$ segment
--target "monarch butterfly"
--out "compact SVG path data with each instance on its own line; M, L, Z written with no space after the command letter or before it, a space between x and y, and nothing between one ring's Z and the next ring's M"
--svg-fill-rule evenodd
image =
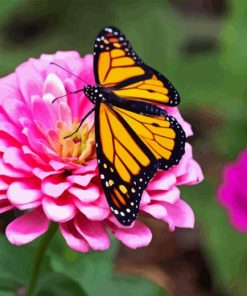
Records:
M179 105L180 99L179 95L171 83L161 74L144 63L135 53L126 37L116 27L105 27L96 38L94 49L94 73L97 86L86 86L83 90L85 94L95 106L86 116L83 120L95 110L95 122L96 150L101 181L106 198L113 213L119 222L125 226L131 225L136 218L139 211L139 206L142 194L158 169L167 170L174 165L178 164L184 152L186 138L183 130L174 117L168 115L166 111L157 105L174 106Z

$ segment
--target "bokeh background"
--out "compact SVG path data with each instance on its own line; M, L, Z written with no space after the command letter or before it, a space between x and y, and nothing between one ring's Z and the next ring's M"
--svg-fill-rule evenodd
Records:
M44 260L38 288L38 295L79 296L85 295L94 296L100 295L117 296L127 295L144 296L156 296L175 295L182 296L231 295L238 296L247 295L247 234L237 233L230 225L226 212L217 203L216 192L221 181L224 164L233 160L246 145L247 61L247 1L219 0L164 0L160 1L136 0L93 0L89 1L69 0L0 0L0 75L5 75L13 71L17 65L31 57L39 57L41 53L53 53L58 50L77 50L83 55L92 51L95 37L99 30L108 25L114 25L120 28L129 38L138 54L149 64L166 75L175 85L183 98L180 107L184 118L193 125L194 135L188 140L193 144L195 158L199 161L205 174L205 181L197 186L182 188L182 197L190 203L196 215L196 226L194 230L177 230L173 233L168 233L165 224L149 221L154 232L154 239L150 247L135 251L126 249L114 240L109 251L85 254L80 254L68 249L63 239L58 235L53 239ZM3 234L5 226L14 217L11 212L0 217L0 296L23 295L23 289L29 278L33 259L39 240L27 246L15 247L9 244Z

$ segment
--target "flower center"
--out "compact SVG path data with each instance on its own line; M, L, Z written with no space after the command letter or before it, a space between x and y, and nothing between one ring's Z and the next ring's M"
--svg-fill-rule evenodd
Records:
M74 121L72 126L73 127L69 129L66 122L58 122L56 128L58 137L56 147L54 145L54 141L52 145L59 156L64 160L68 160L72 161L76 163L83 163L89 160L96 158L95 141L95 135L94 126L90 127L87 123L84 123L77 132L70 136L71 137L65 138L65 137L73 133L77 128L79 123L76 121Z

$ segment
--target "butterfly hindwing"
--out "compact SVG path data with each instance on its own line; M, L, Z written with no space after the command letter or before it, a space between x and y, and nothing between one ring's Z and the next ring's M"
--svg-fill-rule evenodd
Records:
M96 134L96 146L100 175L105 194L112 211L121 224L125 225L129 225L135 220L139 210L139 205L143 192L158 169L166 170L178 163L184 153L185 135L181 127L173 117L167 115L165 111L157 107L163 115L159 116L150 116L136 113L132 111L102 103L97 105L95 114Z
M96 106L95 116L96 144L99 171L104 191L109 205L113 213L120 223L124 225L129 225L135 220L139 210L140 201L144 190L158 169L158 164L157 160L149 150L115 111L107 104L101 103Z
M107 88L111 88L116 95L125 98L129 98L136 100L146 101L171 106L175 106L179 104L180 100L179 94L169 80L157 71L146 65L137 55L132 48L129 42L123 34L117 29L113 27L109 27L102 30L98 35L95 42L94 63L94 70L96 82Z
M137 136L152 153L158 161L159 165L159 169L167 170L174 165L177 165L184 153L185 144L186 136L182 128L179 124L174 117L170 116L162 109L153 105L152 110L153 113L159 113L159 115L153 116L155 115L150 116L142 114L139 114L130 110L125 109L114 106L113 108L115 112L121 116L123 120L127 123Z

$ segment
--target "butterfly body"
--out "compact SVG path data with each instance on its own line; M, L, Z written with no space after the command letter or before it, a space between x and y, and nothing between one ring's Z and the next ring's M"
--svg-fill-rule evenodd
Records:
M97 104L104 103L109 105L110 106L116 106L141 114L152 116L156 115L157 116L166 116L167 112L163 109L156 106L155 105L144 102L132 100L131 99L127 100L117 96L109 89L104 88L101 86L90 86L90 85L86 87L85 86L84 91L85 95L88 97L93 104Z
M170 116L162 106L176 106L180 100L178 93L170 82L161 74L147 65L136 55L125 36L117 28L109 27L102 30L98 35L95 42L94 63L94 72L97 85L84 87L84 93L95 106L95 129L98 166L103 189L112 212L120 223L126 226L130 225L135 220L138 213L141 199L144 191L158 170L167 170L173 166L178 164L184 152L186 137L184 131L174 117Z

